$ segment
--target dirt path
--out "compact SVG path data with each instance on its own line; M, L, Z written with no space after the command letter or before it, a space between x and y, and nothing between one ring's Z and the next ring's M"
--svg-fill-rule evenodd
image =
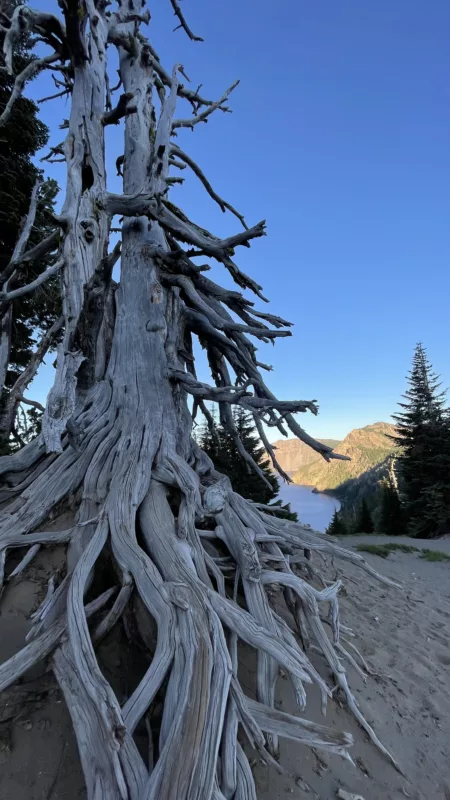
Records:
M354 642L380 677L367 679L366 685L350 666L348 672L350 683L363 712L385 745L395 757L409 779L404 780L376 750L346 710L330 703L326 723L350 731L355 739L352 755L356 768L334 756L320 755L321 763L307 750L287 741L281 742L281 764L308 784L312 790L305 792L294 780L257 765L260 800L276 800L291 795L297 798L333 800L339 787L363 796L367 800L402 800L405 796L417 800L450 800L450 563L429 563L412 554L394 553L386 560L367 554L367 559L373 567L406 586L403 591L390 590L371 578L366 578L364 595L355 581L360 581L361 572L351 565L344 565L346 595L341 600L341 618L355 633ZM394 541L450 552L450 540L420 541L400 537ZM294 707L287 682L280 681L280 707L289 712ZM345 538L346 546L362 542L379 543L392 540L377 536ZM323 721L314 692L307 710L318 721Z
M281 741L281 764L292 775L280 775L255 761L260 800L277 800L291 796L298 798L333 800L339 787L361 795L367 800L450 800L450 563L428 563L413 555L397 553L384 560L368 554L368 561L380 571L405 585L403 592L387 588L365 576L364 593L359 590L362 573L351 565L344 565L346 594L341 599L341 620L355 630L354 642L380 677L367 679L367 684L349 667L350 682L361 708L384 743L397 759L408 778L400 776L376 750L345 709L330 702L326 720L321 716L318 693L312 690L308 699L307 716L351 732L355 739L352 755L356 767L336 757L313 753L289 741ZM86 795L68 712L44 666L29 673L20 686L10 691L0 707L0 800L78 800ZM20 583L8 586L2 598L0 618L0 663L19 649L29 628L29 615L45 594L48 571L63 564L63 554L55 549L37 558ZM126 645L105 641L107 657L112 666L123 673ZM240 669L250 693L254 669L252 652L242 650ZM292 712L294 705L288 682L279 680L279 701L281 709ZM398 538L399 542L443 550L450 554L450 540L433 543ZM360 541L384 542L384 537L348 537L345 543L353 545ZM314 663L327 678L327 672L320 660L313 657Z

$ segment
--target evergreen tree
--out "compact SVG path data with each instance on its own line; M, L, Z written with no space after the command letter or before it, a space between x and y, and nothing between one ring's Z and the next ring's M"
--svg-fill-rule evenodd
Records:
M348 532L347 528L337 508L335 508L331 521L329 525L326 530L326 534L335 536L346 535Z
M197 431L195 435L196 440L201 448L209 457L212 460L217 471L228 475L230 469L229 438L226 432L218 422L214 406L212 406L209 413L211 418L204 421Z
M266 504L278 497L279 485L277 478L271 470L265 451L257 434L255 426L250 416L242 409L238 408L233 415L236 432L245 449L260 469L269 485L269 487L258 474L242 457L234 440L229 432L221 425L216 424L213 413L214 429L209 424L203 427L198 438L200 446L213 461L217 470L224 473L229 477L234 489L247 499Z
M229 477L234 490L239 492L244 497L263 504L271 504L274 508L274 513L295 521L297 520L297 514L292 512L288 503L283 505L280 500L275 500L279 490L279 481L273 472L251 416L242 409L238 408L232 413L236 432L246 451L252 458L262 472L270 487L266 483L243 458L229 431L217 423L215 412L211 409L211 418L209 424L205 422L201 428L197 437L199 443L204 452L213 460L216 469Z
M448 410L442 416L442 426L436 426L435 433L436 438L434 448L434 453L430 454L427 461L430 472L434 477L434 481L426 491L426 506L424 510L423 523L415 528L419 532L415 535L431 538L445 535L450 533L450 416Z
M37 115L38 109L35 103L21 95L14 104L10 118L1 128L0 147L0 276L4 275L10 260L24 220L29 208L32 191L36 182L44 174L32 163L32 157L48 142L49 134L47 126L40 121ZM5 324L12 326L11 347L5 385L0 387L0 413L6 402L9 391L22 371L30 363L38 338L51 327L60 313L59 277L55 276L32 293L13 300L11 316L5 316ZM41 185L35 221L28 242L28 248L35 246L55 228L51 217L58 188L55 180L47 179ZM21 270L16 270L8 280L8 290L14 289L19 282L30 283L50 265L48 256L26 266L26 281ZM10 97L15 78L5 70L0 70L0 114L2 113ZM14 57L15 72L21 72L31 59L28 50L29 38L25 35ZM35 429L36 409L27 408L22 415L25 422L21 427L27 441ZM9 429L0 433L0 453L10 452ZM2 5L3 13L10 13L18 3L10 0Z
M37 117L38 108L35 103L21 95L15 103L8 121L1 127L0 144L0 172L1 176L0 199L0 274L4 270L10 259L18 236L22 219L28 211L32 189L40 173L31 160L32 156L48 142L49 130ZM9 100L14 83L14 77L2 68L0 72L0 114L4 110ZM14 55L14 74L20 73L31 59L27 51L28 42L26 37L21 40L21 45ZM8 15L17 4L11 0L2 4L2 11Z
M399 459L401 478L401 487L409 531L411 535L423 538L429 538L439 535L448 528L448 522L450 514L450 488L449 484L450 462L450 426L448 413L445 409L445 392L440 391L439 379L434 373L422 345L418 343L414 355L412 369L409 375L409 386L404 396L405 402L398 403L402 410L393 417L396 423L396 444L400 451Z
M403 508L398 493L389 480L385 478L381 483L380 490L380 502L378 528L380 533L391 536L400 535L405 533Z
M267 482L262 479L249 464L243 461L235 442L231 439L229 450L230 454L232 474L231 479L232 485L245 497L254 501L268 504L278 496L279 484L277 477L272 471L265 449L257 433L252 417L242 409L238 407L234 414L234 420L237 433L246 451L258 466Z
M355 533L374 533L374 527L372 518L367 502L365 498L363 498L360 507L355 526Z
M270 503L270 507L274 509L272 513L276 516L292 521L298 521L298 516L297 512L292 511L291 508L290 503L285 503L283 504L281 500L277 500Z

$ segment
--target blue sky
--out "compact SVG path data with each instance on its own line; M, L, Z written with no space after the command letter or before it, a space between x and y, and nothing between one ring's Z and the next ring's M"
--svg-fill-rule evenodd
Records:
M301 415L300 422L311 434L341 438L352 428L389 418L400 398L416 341L421 340L444 385L450 385L449 345L450 173L450 45L450 5L447 0L377 0L286 0L281 4L258 0L212 4L203 0L184 0L183 9L194 31L205 37L205 43L191 43L181 31L172 34L174 23L168 0L153 3L149 36L169 70L175 61L182 62L194 86L201 82L203 94L216 98L238 77L242 82L231 97L232 114L216 113L209 123L182 133L179 142L198 162L219 193L244 212L250 225L265 217L269 234L241 253L238 263L261 283L271 302L267 309L294 322L293 337L262 348L261 359L275 367L267 382L281 399L317 399L321 408L319 418ZM173 198L197 222L222 236L237 230L240 224L231 216L222 214L193 178ZM42 116L52 129L52 144L62 140L61 131L55 129L68 110L63 101L42 105ZM120 153L120 128L108 128L108 161L111 168L111 189L118 190L113 161ZM44 76L29 87L29 94L38 99L53 88ZM35 395L45 393L48 371L38 379ZM51 172L63 186L65 174L56 164ZM229 286L229 279L217 267L212 276ZM38 6L53 11L57 5L45 0Z

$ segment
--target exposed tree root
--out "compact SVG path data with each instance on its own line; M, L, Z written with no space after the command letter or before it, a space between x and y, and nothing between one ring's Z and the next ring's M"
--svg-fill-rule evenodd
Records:
M310 556L314 553L352 562L384 582L359 554L351 553L305 526L275 517L269 510L241 499L191 438L192 419L186 394L194 397L193 414L209 400L219 403L220 417L249 466L259 471L239 440L230 407L237 404L251 414L276 469L278 464L262 423L292 433L327 458L343 458L302 430L293 414L318 411L316 400L278 400L265 385L251 337L265 341L289 334L282 318L256 310L249 299L206 278L196 258L216 260L230 273L237 285L264 299L262 287L234 264L235 250L265 235L265 223L247 228L241 215L215 191L195 162L171 140L178 130L205 122L214 111L229 111L226 101L235 84L215 103L179 83L184 68L176 64L169 75L139 26L150 21L142 0L130 0L109 11L109 3L73 0L60 4L65 20L18 5L3 30L5 64L12 70L14 49L28 31L56 52L32 63L34 70L52 65L68 78L63 87L72 94L64 151L67 167L66 197L57 223L61 230L60 263L64 334L58 353L56 375L42 419L42 436L14 455L1 458L0 584L19 577L39 549L67 544L67 574L50 576L46 597L32 617L32 626L23 649L0 667L0 688L5 689L41 659L48 658L73 719L89 800L256 800L256 790L249 762L237 738L240 729L265 761L282 770L276 759L280 735L347 758L352 736L275 709L275 690L280 667L290 679L300 712L307 706L306 685L314 685L321 694L323 711L337 686L374 744L395 764L354 702L341 656L360 671L366 667L341 644L338 598L340 579L329 585ZM147 658L147 671L121 704L99 666L94 646L123 618L132 637L140 633ZM195 223L169 201L170 167L188 165L223 211L229 209L242 221L244 230L222 239ZM123 167L123 195L108 193L103 127L124 116L124 147L116 162ZM239 682L237 652L239 641L257 650L256 700L246 696ZM108 47L116 47L123 98L112 112L108 73ZM112 216L123 215L120 282L114 285L111 274L121 246L107 253ZM197 380L194 336L206 351L214 386ZM337 683L330 688L310 661L309 650L317 647ZM146 725L152 740L144 759L136 743L139 724ZM152 733L149 708L163 701L158 742ZM70 510L74 523L63 531L49 531L49 522ZM177 97L192 104L192 118L175 118ZM288 625L270 587L284 596L296 634ZM27 76L19 74L6 112L21 93ZM9 569L8 553L22 549L19 566ZM182 27L194 38L176 1L171 1ZM100 587L106 564L113 586ZM22 262L33 258L33 250L21 254ZM331 641L325 631L323 618L331 629Z
M4 579L17 575L39 547L68 543L68 565L71 551L78 553L67 576L36 611L29 643L0 668L0 688L7 688L35 663L50 655L51 663L71 713L90 798L255 798L252 772L236 737L239 725L265 760L272 764L279 736L287 736L304 744L346 757L353 737L274 709L274 691L280 666L291 679L300 711L306 706L305 685L315 683L322 695L324 710L332 691L314 668L300 642L310 641L322 654L344 694L349 707L376 746L397 766L361 713L348 686L342 656L362 673L362 669L341 642L337 596L341 582L316 589L306 564L294 554L306 548L346 559L375 574L360 555L352 554L303 525L274 518L233 493L227 479L220 477L194 445L191 464L165 449L163 440L153 447L153 468L145 478L143 432L122 427L120 436L100 404L102 423L92 418L79 454L68 448L28 485L21 503L11 509L0 530L0 553L19 547L26 549L20 566ZM157 623L157 642L145 675L122 707L98 666L94 645L119 621L133 592L137 592L151 620ZM133 733L164 684L165 696L159 746L150 774L134 742ZM237 640L257 649L257 701L246 697L237 678ZM60 502L79 491L78 521L68 531L37 531ZM122 586L113 587L85 606L84 597L95 580L99 562L111 557ZM293 593L296 637L270 603L265 588L278 585ZM327 635L318 610L329 606L332 642ZM103 404L114 406L110 391L103 386ZM95 613L97 622L89 629L88 620ZM137 448L124 447L131 436ZM297 597L303 613L295 613ZM89 419L89 410L79 415Z

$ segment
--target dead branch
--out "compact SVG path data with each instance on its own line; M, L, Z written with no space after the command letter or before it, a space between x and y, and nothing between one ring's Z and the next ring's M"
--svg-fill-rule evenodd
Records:
M120 96L117 106L103 115L102 121L104 126L114 124L118 124L121 119L128 115L136 112L136 106L132 105L128 105L133 98L133 93L125 93Z
M59 272L64 267L64 262L62 259L52 266L49 267L33 281L28 284L9 291L2 296L0 296L0 303L8 303L15 299L31 293L37 288Z
M203 38L198 36L194 35L187 23L181 10L178 0L170 0L174 13L178 18L180 24L173 30L175 31L179 29L179 28L183 28L188 36L192 41L196 41L203 42Z
M42 412L45 410L44 406L40 403L39 402L23 396L20 397L20 402L30 406Z
M197 176L204 186L208 193L219 206L224 213L227 209L239 219L246 230L247 228L244 218L235 208L221 198L214 190L204 174L195 162L183 151L179 147L172 143L170 148L172 154L178 156L186 165L190 166L192 170ZM172 158L172 164L183 170L184 166Z
M206 109L190 119L176 119L173 123L173 130L174 130L180 127L185 127L193 130L194 126L202 122L207 122L210 115L216 110L220 110L223 112L230 113L230 109L226 106L224 104L233 90L238 86L240 80L237 80L229 87L219 100L209 105Z
M17 408L20 402L24 402L44 410L41 405L34 402L24 400L23 395L28 386L36 375L37 371L50 347L56 334L61 330L63 323L63 319L61 316L42 337L36 349L27 365L20 374L12 387L9 391L0 415L0 434L3 439L7 439L11 433L13 428L16 415Z
M37 74L40 70L52 65L59 59L59 55L51 55L43 58L34 60L29 63L20 74L16 76L14 87L3 112L0 117L0 128L7 123L11 115L15 103L22 94L24 88L27 82Z
M15 256L14 254L9 264L0 276L0 284L4 284L15 270L25 264L32 263L39 260L44 256L56 249L59 242L60 235L60 231L56 229L44 239L32 248L27 251L19 253Z

